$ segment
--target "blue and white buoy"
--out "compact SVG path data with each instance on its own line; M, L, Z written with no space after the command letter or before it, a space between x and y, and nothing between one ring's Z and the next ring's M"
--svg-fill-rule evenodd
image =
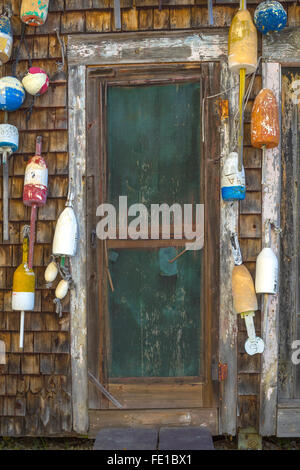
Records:
M262 34L266 34L271 31L274 32L278 32L286 26L287 20L287 14L280 2L271 0L267 0L259 4L256 9L254 15L254 22L257 28Z
M7 77L0 78L0 110L9 111L14 111L18 109L23 104L25 97L25 90L21 82L17 78L9 76L5 76Z
M237 200L241 200L245 199L246 192L245 177L245 173L243 165L242 167L242 171L238 171L238 152L231 152L226 159L224 163L221 180L221 188L222 196L223 200L228 201Z

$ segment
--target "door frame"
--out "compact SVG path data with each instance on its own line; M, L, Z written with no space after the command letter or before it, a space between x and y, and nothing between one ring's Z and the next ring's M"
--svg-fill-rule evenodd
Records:
M206 242L203 251L206 268L204 267L202 306L204 325L202 332L203 342L203 368L202 377L189 377L129 379L110 381L109 389L112 395L119 396L125 401L133 402L131 408L141 408L137 398L142 395L145 401L152 402L146 397L152 395L157 407L164 408L163 401L169 404L169 395L173 392L173 408L210 407L218 408L218 390L211 376L211 362L217 363L219 294L214 285L218 286L218 245L219 203L219 156L216 115L215 120L215 132L203 143L201 137L201 125L200 129L201 167L202 182L210 181L210 184L204 184L206 192L203 196L204 207L212 206L211 214L205 212L206 225L205 238ZM121 66L106 68L89 68L87 72L87 85L89 92L87 99L87 119L88 123L87 174L93 176L93 180L88 185L87 193L89 212L87 224L87 233L91 233L95 228L95 216L97 206L105 201L106 177L106 114L107 110L106 91L108 86L131 86L201 82L201 94L214 94L219 91L219 65L209 68L208 64L197 65L187 64L161 64ZM88 366L93 375L106 387L106 371L102 360L105 355L105 321L106 315L103 311L107 310L107 277L101 268L104 264L104 244L98 241L91 247L87 246L88 275L89 291L87 310L88 322ZM89 405L91 409L104 409L111 408L111 404L92 383L89 387ZM184 240L155 241L155 245L172 245L177 246L184 245ZM212 108L208 102L205 111L208 129L212 121ZM132 243L141 248L154 245L151 241L140 240ZM98 279L99 289L95 289L93 282L89 283L89 279ZM115 247L116 241L107 241L107 247ZM208 145L210 149L210 158L204 158ZM99 311L99 319L94 315L95 311Z
M84 220L88 213L86 205L86 192L93 175L87 174L86 160L87 140L87 131L92 123L87 123L86 114L86 66L101 66L106 67L111 64L181 63L221 62L221 71L223 95L207 101L218 110L220 118L220 166L222 167L233 141L233 117L237 109L237 101L234 89L237 83L235 78L228 70L226 57L227 53L227 30L209 30L205 31L187 31L165 32L80 35L68 36L68 83L69 137L69 178L75 189L74 207L78 220ZM227 380L220 385L219 427L215 432L232 434L236 433L237 379L236 354L237 336L237 318L232 306L231 289L231 255L229 237L231 231L238 231L238 203L225 205L220 197L220 280L219 345L219 362L229 364ZM86 433L89 426L88 403L87 332L87 276L86 248L89 241L85 224L80 224L77 256L71 259L72 274L76 287L71 293L70 303L71 319L71 353L73 428L75 432ZM218 364L215 364L214 374L217 381ZM212 66L208 64L210 71Z

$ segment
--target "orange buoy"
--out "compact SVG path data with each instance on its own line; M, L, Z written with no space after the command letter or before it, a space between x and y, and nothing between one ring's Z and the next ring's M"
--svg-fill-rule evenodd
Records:
M251 121L251 146L258 148L265 148L270 149L278 146L280 139L279 114L276 98L272 90L263 88L256 97L252 110Z

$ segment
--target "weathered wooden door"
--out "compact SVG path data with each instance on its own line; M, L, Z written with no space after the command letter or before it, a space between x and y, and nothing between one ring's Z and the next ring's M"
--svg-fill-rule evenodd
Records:
M202 122L203 97L218 90L218 67L187 68L177 66L173 68L161 66L151 68L91 70L89 77L90 93L88 130L89 134L88 165L88 230L92 235L91 246L88 250L90 282L89 313L89 368L92 373L126 409L155 409L217 407L217 387L212 380L211 368L217 361L218 276L218 254L219 184L216 128L211 107L204 101L204 118ZM151 212L150 204L179 204L184 210L184 204L205 203L205 244L202 250L188 251L172 264L167 262L185 248L186 238L172 239L176 224L171 218L171 239L162 239L159 225L160 239L151 239L149 218L149 239L121 238L120 228L116 226L116 240L99 241L94 235L97 223L96 208L99 203L108 202L115 207L119 219L119 196L126 196L128 209L132 204L141 203ZM107 409L116 407L91 384L90 389L90 408ZM203 146L202 139L203 125L211 128ZM129 224L133 217L128 216Z

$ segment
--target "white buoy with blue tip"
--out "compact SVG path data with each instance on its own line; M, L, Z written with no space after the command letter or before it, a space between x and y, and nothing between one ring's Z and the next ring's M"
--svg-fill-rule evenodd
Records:
M245 177L245 173L243 165L242 167L242 171L238 171L238 152L231 152L227 157L224 163L221 179L221 187L222 197L224 201L242 200L245 199L246 192Z

